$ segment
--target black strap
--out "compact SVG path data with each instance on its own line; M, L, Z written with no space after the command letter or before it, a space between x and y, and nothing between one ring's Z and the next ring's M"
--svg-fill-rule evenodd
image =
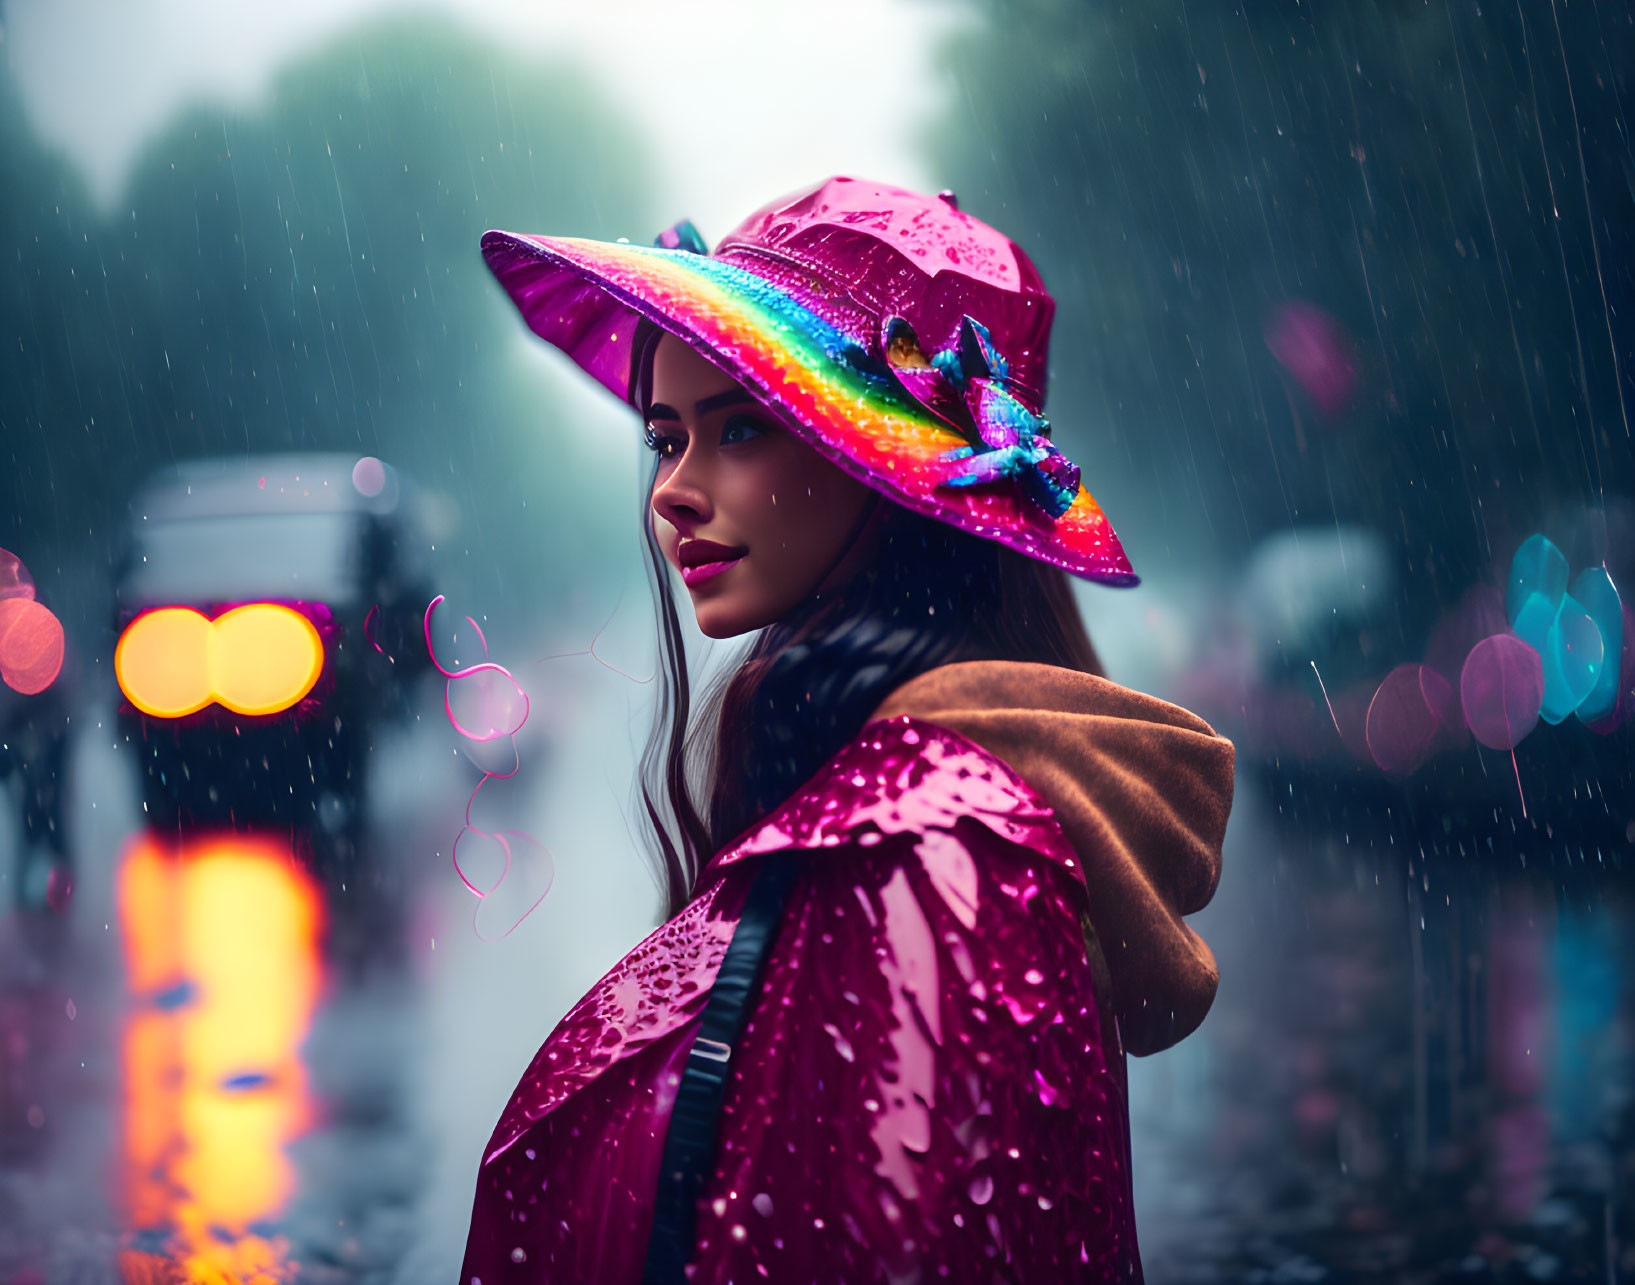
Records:
M684 1069L667 1132L658 1181L653 1225L642 1279L645 1285L675 1285L685 1281L684 1269L694 1247L696 1204L702 1181L713 1159L718 1121L734 1047L741 1034L754 995L758 992L761 970L781 921L783 906L798 869L794 854L777 853L766 856L750 887L741 915L716 977Z

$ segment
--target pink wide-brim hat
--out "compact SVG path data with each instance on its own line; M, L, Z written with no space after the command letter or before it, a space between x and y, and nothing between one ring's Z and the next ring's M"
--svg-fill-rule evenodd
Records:
M1026 254L1002 234L957 209L951 194L927 197L888 185L838 176L761 208L708 253L689 223L678 224L653 247L490 231L481 239L484 258L529 325L622 399L633 397L633 337L642 317L681 338L739 382L796 434L842 470L909 509L1003 544L1083 578L1123 588L1138 583L1115 532L1070 461L1051 442L1043 410L1046 356L1054 303Z

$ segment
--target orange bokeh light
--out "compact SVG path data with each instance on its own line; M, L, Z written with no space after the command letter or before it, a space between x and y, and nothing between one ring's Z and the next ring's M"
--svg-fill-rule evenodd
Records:
M321 674L324 660L323 642L312 622L299 612L279 604L257 603L236 607L212 621L192 608L167 607L142 614L125 629L115 650L115 674L122 692L140 711L159 718L182 718L216 701L233 712L248 715L273 714L292 707L309 693Z
M122 1046L125 1095L123 1189L130 1225L167 1232L170 1257L128 1251L121 1259L127 1281L179 1272L186 1281L263 1283L289 1279L295 1270L280 1239L252 1232L252 1225L276 1215L293 1193L295 1174L284 1148L312 1123L314 1112L300 1051L323 983L319 959L320 903L312 881L276 842L236 835L175 847L144 834L131 844L119 865L118 898L130 990L139 1003L125 1024Z

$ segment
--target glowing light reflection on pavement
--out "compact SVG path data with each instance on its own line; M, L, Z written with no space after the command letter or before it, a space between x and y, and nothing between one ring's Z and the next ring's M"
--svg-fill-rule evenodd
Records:
M315 1122L307 1071L300 1054L323 984L318 942L322 911L316 887L285 846L267 838L216 835L172 845L145 834L132 839L120 861L116 892L131 1003L122 1031L123 1169L119 1179L130 1234L119 1265L126 1281L261 1282L289 1280L296 1270L274 1220L295 1189L295 1172L284 1148Z

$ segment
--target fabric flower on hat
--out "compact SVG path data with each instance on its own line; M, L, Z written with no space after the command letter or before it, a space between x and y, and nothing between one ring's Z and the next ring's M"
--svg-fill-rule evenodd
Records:
M921 405L959 430L971 444L945 453L941 458L952 466L942 485L954 487L978 486L1008 479L1017 482L1031 501L1054 520L1067 511L1079 491L1080 469L1049 441L1050 424L1015 394L1005 358L996 348L987 327L966 315L949 345L927 357L908 321L889 316L883 325L886 360L900 383Z

